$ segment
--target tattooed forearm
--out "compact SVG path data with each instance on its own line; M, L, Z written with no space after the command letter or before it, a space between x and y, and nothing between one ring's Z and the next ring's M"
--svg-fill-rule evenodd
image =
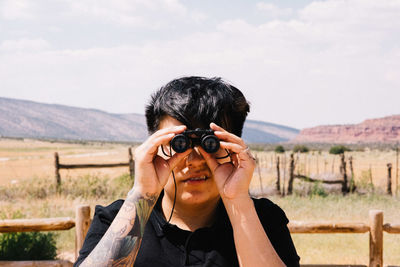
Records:
M138 252L146 224L153 208L158 197L157 195L151 195L147 194L144 196L132 189L128 194L127 198L121 208L119 212L103 237L94 249L80 266L132 266ZM128 235L131 231L136 233L136 236L132 235Z

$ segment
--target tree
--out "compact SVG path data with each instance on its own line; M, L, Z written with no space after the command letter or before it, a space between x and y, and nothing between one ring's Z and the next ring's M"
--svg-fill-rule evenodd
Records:
M281 145L279 145L275 147L274 151L277 153L284 153L285 151L284 147Z
M351 151L352 150L342 145L334 145L336 146L332 146L329 151L330 154L339 155L337 154L342 154L347 151Z
M293 149L294 154L295 153L299 152L301 153L305 153L309 152L309 148L307 146L303 145L295 145Z

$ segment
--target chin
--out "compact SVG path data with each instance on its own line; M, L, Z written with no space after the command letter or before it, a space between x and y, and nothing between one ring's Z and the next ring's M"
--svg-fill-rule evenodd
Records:
M183 192L180 198L180 199L182 202L183 203L191 205L199 205L204 204L215 203L215 201L219 199L219 195L213 195L205 194L204 192L196 191L191 191L189 192Z

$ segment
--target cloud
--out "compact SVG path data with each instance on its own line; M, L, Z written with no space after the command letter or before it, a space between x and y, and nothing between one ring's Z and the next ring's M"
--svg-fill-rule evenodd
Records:
M42 39L19 39L17 40L6 40L1 43L0 44L0 51L7 52L12 52L24 50L26 51L30 51L45 50L50 48L50 45L46 40Z
M104 20L109 23L114 23L122 26L152 28L161 28L169 24L164 22L173 20L177 16L191 19L192 14L188 12L187 8L178 1L180 0L149 0L145 1L141 0L116 0L112 1L102 0L97 1L93 0L82 0L78 1L70 0L65 0L68 6L71 10L72 15L77 16L82 16L96 20ZM194 20L197 20L201 14L195 13L193 14Z
M9 51L0 55L0 78L3 87L23 95L30 95L37 100L100 108L116 112L143 112L144 102L153 90L173 78L184 75L222 76L241 88L252 103L252 118L281 123L297 127L304 127L329 122L333 123L356 122L368 117L398 113L400 74L400 1L375 1L369 0L353 1L328 0L321 2L314 2L300 10L294 11L290 18L267 20L258 24L252 23L245 17L219 22L212 30L194 31L165 40L143 40L140 44L127 42L119 45L87 48L58 49L40 38L10 40L0 43L0 51ZM170 4L169 14L176 13L174 24L184 23L187 17L194 12L174 1L118 1L119 5L102 2L100 10L88 0L73 5L74 14L129 25L144 23L151 18L150 13ZM12 54L12 48L20 52ZM128 20L138 17L138 21Z
M24 0L3 0L1 1L0 2L0 18L3 18L7 20L26 19L32 19L34 16L32 12L32 7L33 3L32 1Z
M256 4L256 8L261 11L265 13L268 17L273 18L278 18L287 17L291 16L294 12L293 9L289 8L282 8L270 3L260 2Z

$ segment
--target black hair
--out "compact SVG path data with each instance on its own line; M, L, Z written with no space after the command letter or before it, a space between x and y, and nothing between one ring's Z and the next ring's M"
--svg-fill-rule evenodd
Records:
M184 77L173 80L152 94L150 102L146 107L145 113L148 131L151 134L158 130L161 120L167 115L176 119L186 125L188 129L194 129L199 128L208 129L211 122L215 123L238 136L241 136L244 122L249 111L249 104L240 90L219 78L210 78L192 76L188 77Z

